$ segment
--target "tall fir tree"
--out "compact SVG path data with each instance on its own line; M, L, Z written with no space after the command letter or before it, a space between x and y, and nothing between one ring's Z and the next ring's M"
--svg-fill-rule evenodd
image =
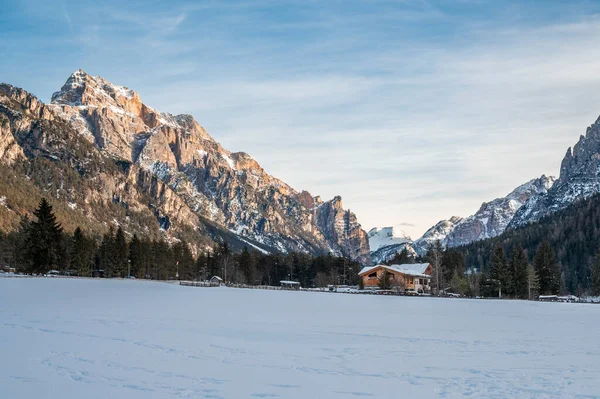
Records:
M535 298L539 295L539 280L538 275L533 265L528 265L527 270L527 288L528 290L527 297L531 300Z
M490 264L489 279L493 281L496 285L498 289L498 296L502 297L505 292L510 289L511 282L510 275L505 257L505 253L503 247L499 244L495 246L492 254L492 258Z
M56 268L65 268L60 263L64 258L64 249L62 245L62 227L57 221L51 204L43 197L37 209L33 212L35 219L30 223L26 241L28 264L30 268L30 272L34 274L45 273L51 269Z
M559 293L561 285L561 279L560 268L555 257L554 251L547 241L543 241L538 247L534 259L534 267L537 273L539 280L540 294L544 295L555 294Z
M114 268L111 277L115 277L120 278L127 276L128 272L128 261L129 259L128 246L123 229L119 227L115 235L113 243L113 262Z
M591 277L591 291L592 295L596 295L596 296L600 295L600 250L596 255L592 264Z
M78 226L71 237L70 254L70 266L72 270L76 271L79 276L91 276L92 272L92 266L95 249L94 242L84 235L81 229Z
M251 254L245 245L239 258L239 264L242 275L246 284L253 284L253 265L252 258Z
M112 277L115 269L113 252L114 250L114 230L112 226L110 226L109 231L104 234L96 257L97 259L97 268L98 276Z
M134 234L130 243L129 242L129 247L128 258L131 276L133 276L137 278L141 278L145 277L144 258L144 250L142 241L138 238L137 234Z
M511 290L511 294L516 298L524 299L528 297L528 261L524 249L520 246L515 246L512 251L510 263L510 271L512 275L511 281L512 285Z

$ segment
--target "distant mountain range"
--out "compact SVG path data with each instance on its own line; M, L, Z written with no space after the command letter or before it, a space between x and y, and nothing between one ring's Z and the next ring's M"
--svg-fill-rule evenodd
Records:
M573 149L569 148L561 164L560 178L541 176L518 187L506 196L484 203L476 213L467 217L454 216L446 220L442 220L427 230L423 236L413 241L406 235L401 236L403 242L395 247L389 246L385 252L379 249L371 251L374 261L379 262L392 258L397 253L409 245L418 255L424 255L431 244L438 240L445 246L456 247L497 236L509 229L514 229L524 226L569 207L576 202L600 192L600 117L594 124L587 128L586 135L581 137ZM372 229L368 236L374 231L390 231L391 227Z
M78 70L69 77L61 90L53 94L51 104L45 104L26 91L7 84L0 85L0 229L7 231L17 228L21 216L29 214L41 196L50 198L68 230L80 225L86 230L100 234L112 226L120 226L129 234L137 233L168 240L187 240L198 250L206 250L216 241L226 241L238 249L246 246L265 252L284 252L297 251L318 254L330 252L357 260L366 265L386 261L405 249L414 254L423 255L431 244L439 239L444 246L454 247L497 236L507 230L521 227L568 207L576 201L600 192L600 119L593 124L562 160L560 178L541 176L518 187L506 196L484 203L477 212L467 217L453 216L434 225L421 237L414 241L398 227L373 228L367 235L353 213L343 209L340 196L326 201L305 191L297 191L281 180L268 174L249 154L226 150L189 115L174 115L156 110L143 102L135 91Z
M48 196L70 221L81 220L87 229L100 232L111 226L121 226L129 233L155 234L169 240L186 239L203 251L215 241L229 241L238 248L245 245L266 252L302 251L314 254L332 252L369 265L371 261L367 236L353 213L343 209L340 196L326 202L305 191L298 191L266 172L249 154L226 150L216 141L189 115L173 115L159 111L142 102L137 92L79 70L69 77L61 90L53 94L51 104L45 104L25 91L7 84L0 85L0 165L15 174L14 182L0 188L1 210L7 217L0 226L3 230L14 229L19 217L31 211L28 196Z

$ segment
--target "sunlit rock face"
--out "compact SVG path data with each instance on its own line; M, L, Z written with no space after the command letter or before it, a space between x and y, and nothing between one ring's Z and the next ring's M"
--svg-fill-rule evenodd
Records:
M0 98L29 110L31 125L41 119L48 122L65 124L82 139L89 143L104 156L127 165L128 183L144 194L161 200L161 207L157 212L162 220L175 218L195 229L200 220L208 221L225 231L269 250L282 252L301 251L317 254L331 252L338 255L345 255L365 263L370 263L368 238L353 213L343 210L339 196L327 202L305 191L299 192L284 182L270 175L249 155L243 152L230 152L213 139L190 115L175 115L158 111L144 103L135 91L109 82L101 77L89 75L81 69L69 76L61 90L53 94L51 104L46 105L22 90L5 85ZM14 126L6 112L0 112L0 154L4 154L4 162L23 157L22 149L15 140L16 130L31 130L31 126L25 126L27 118L20 118L19 126ZM101 197L117 195L113 190L132 188L125 183L111 182L99 192L88 195ZM65 139L65 149L73 143ZM168 230L168 223L162 227Z

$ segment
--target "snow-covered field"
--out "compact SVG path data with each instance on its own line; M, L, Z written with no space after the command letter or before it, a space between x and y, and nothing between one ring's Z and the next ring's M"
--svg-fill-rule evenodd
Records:
M271 398L342 398L365 397L392 398L600 398L600 305L346 295L342 294L186 287L152 282L61 279L0 279L0 398Z

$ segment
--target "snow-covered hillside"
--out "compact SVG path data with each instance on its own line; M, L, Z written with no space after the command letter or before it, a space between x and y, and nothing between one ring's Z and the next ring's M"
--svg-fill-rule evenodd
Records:
M376 264L393 258L395 254L400 253L403 249L407 249L412 255L417 255L412 248L412 239L398 226L393 226L391 227L377 227L373 228L368 232L369 244L373 261Z
M55 279L0 279L0 396L4 398L59 398L68 399L125 398L129 399L204 398L395 398L400 396L410 398L593 398L600 392L600 343L596 337L600 324L600 307L592 305L483 300L440 299L190 287L138 281Z

